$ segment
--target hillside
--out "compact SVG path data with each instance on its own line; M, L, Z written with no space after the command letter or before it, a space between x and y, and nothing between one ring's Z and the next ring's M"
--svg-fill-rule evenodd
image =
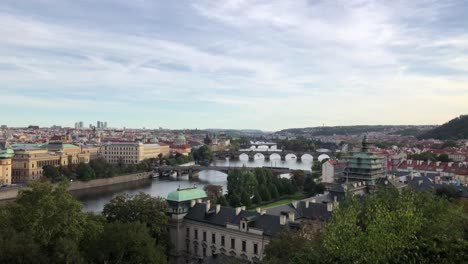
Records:
M438 127L418 136L419 139L426 139L431 138L444 140L451 139L457 140L458 139L468 139L468 115L462 115L459 117L455 118L444 124Z
M345 126L323 127L294 128L286 129L276 132L276 133L280 134L284 133L303 134L308 134L316 136L346 135L360 135L365 133L374 132L381 132L387 134L398 134L404 136L416 135L421 133L423 131L428 129L427 126L413 126L391 125L357 125L355 126Z

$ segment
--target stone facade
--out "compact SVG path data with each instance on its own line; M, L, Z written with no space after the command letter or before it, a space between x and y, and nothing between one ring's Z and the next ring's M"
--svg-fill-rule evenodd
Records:
M136 143L132 142L128 143L120 142L117 143L111 142L104 144L101 148L101 153L102 157L112 164L116 164L120 163L125 164L136 164L146 159L153 158L157 158L160 153L164 156L169 156L169 146L165 145L153 144L145 144L138 142Z

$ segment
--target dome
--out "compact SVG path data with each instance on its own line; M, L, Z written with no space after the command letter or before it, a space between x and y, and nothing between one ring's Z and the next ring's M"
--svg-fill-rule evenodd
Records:
M186 140L185 136L181 135L179 136L178 136L177 140L181 140L180 141L184 140L185 141Z

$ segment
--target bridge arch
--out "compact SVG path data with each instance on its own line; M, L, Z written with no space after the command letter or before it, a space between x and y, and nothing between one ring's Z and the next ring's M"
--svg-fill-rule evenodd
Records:
M321 162L326 159L330 159L330 157L326 154L322 154L318 156L318 161Z
M245 153L243 153L239 155L239 160L244 161L248 161L249 159L249 155Z
M291 153L289 155L288 153L285 157L285 160L288 161L288 160L292 160L296 161L297 160L297 156L295 154Z
M265 160L265 156L264 155L260 153L256 153L254 156L254 160Z
M311 154L303 154L301 157L301 161L313 161L314 158L313 157Z
M269 160L281 160L281 155L277 153L272 153L274 154L271 154L269 158L271 159Z

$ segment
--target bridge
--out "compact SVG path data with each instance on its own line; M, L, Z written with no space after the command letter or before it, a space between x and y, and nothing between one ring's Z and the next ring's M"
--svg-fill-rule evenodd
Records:
M231 159L238 159L243 154L248 155L250 161L255 160L255 158L259 159L263 158L266 160L271 160L273 155L279 155L280 159L281 160L285 161L287 156L292 157L298 161L302 161L305 156L310 155L309 158L313 159L323 153L313 152L305 152L291 151L283 150L255 151L251 151L241 150L239 151L222 151L214 152L213 154L215 158L220 159L230 158Z
M205 170L213 170L223 172L227 174L234 169L239 169L244 168L249 171L253 171L257 167L243 167L221 166L201 166L196 165L192 166L162 166L155 169L155 171L161 176L173 172L175 172L177 176L184 174L188 174L190 179L194 176L199 172ZM273 173L277 173L279 174L284 173L288 173L292 171L292 169L285 167L270 167L264 166L263 168L271 169ZM309 171L305 171L306 174L311 172Z
M262 146L263 147L267 147L267 149L272 149L273 147L278 145L277 143L265 142L252 142L249 144L247 144L242 147L251 147L249 148L253 147L257 148L257 149Z

